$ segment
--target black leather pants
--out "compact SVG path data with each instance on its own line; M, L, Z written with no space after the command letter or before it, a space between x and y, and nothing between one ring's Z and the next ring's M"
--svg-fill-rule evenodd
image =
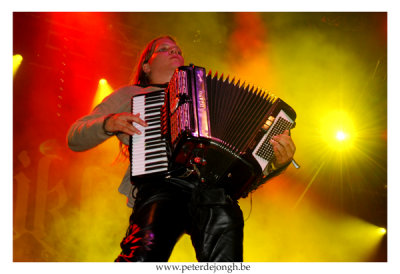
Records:
M195 249L197 260L203 262L237 262L243 260L243 216L240 208L236 201L231 200L229 196L225 195L224 190L220 188L207 187L200 184L193 189L186 188L165 182L157 182L140 185L127 234L121 243L122 252L115 261L120 262L164 262L168 261L174 246L183 233L188 233L191 237L192 243Z

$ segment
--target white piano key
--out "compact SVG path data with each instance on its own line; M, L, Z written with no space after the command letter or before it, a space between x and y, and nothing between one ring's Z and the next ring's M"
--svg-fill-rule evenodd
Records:
M165 103L163 102L156 102L158 103L153 103L145 106L144 104L134 104L134 109L137 111L143 110L154 107L160 107L161 110L161 106Z
M132 148L133 154L147 153L151 150L156 148L154 146L148 147L141 147L137 146ZM166 147L164 146L157 145L157 148L163 151L166 151Z
M151 149L146 151L140 152L141 151L137 152L133 151L132 156L134 157L138 156L143 155L154 152L162 152L166 150L162 148L157 148L159 149Z
M140 165L142 166L136 166L132 167L132 171L136 173L137 172L141 172L147 170L145 169L149 169L147 171L149 173L153 171L149 170L150 169L155 168L162 167L166 167L166 168L168 167L168 163L166 162L164 163L160 163L156 165L152 166Z
M132 138L133 141L138 140L142 140L140 139L146 140L156 138L160 138L161 140L162 135L160 134L153 135L149 137L150 136L145 136L141 134L139 135L133 135Z
M158 172L167 171L167 166L165 167L160 167L162 168L152 170L147 172L143 170L143 171L136 172L132 172L132 176L137 176L149 174Z
M146 166L148 164L158 162L165 161L167 163L168 160L166 156L162 157L149 160L143 161L133 162L133 168L141 166Z

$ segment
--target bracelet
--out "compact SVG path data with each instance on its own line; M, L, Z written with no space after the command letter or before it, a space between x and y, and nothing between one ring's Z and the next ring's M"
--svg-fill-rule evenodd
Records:
M102 128L105 134L109 136L111 136L115 135L115 132L110 132L105 129L105 125L108 120L114 115L116 114L114 113L107 115L104 119L102 126Z
M278 169L277 167L276 169L276 167L273 162L273 161L270 162L271 167L270 171L271 169L272 172Z
M270 174L277 170L277 169L276 167L272 161L271 160L268 164L267 169L268 174Z

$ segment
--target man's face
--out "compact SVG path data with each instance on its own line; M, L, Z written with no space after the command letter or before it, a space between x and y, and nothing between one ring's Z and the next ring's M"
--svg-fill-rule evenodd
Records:
M149 71L145 73L164 73L162 72L169 73L174 72L176 68L184 64L184 60L181 49L176 45L176 43L167 38L162 38L155 43L154 52L150 58L148 62L148 67Z

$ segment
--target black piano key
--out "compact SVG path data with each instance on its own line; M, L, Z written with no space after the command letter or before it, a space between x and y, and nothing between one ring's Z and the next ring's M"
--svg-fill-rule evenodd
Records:
M166 146L166 142L163 140L156 140L152 141L147 141L145 144L145 148L150 146L157 145L161 145Z
M153 97L145 97L145 101L146 103L154 101L162 101L160 102L164 101L164 96L155 96Z
M144 110L145 113L149 113L155 111L160 111L161 106L154 106L150 107L145 107Z
M161 126L157 126L159 127L150 128L150 129L145 127L144 130L145 133L155 132L156 131L160 131L161 130Z
M149 163L145 165L145 171L149 171L153 169L159 168L164 166L168 166L168 161L156 161L158 162Z
M150 108L146 110L145 109L144 113L146 116L149 115L158 114L159 117L161 117L161 113L160 108L156 109L158 108Z
M160 114L156 115L158 114L154 114L150 115L146 115L145 117L145 121L147 122L156 121L158 120L159 122L161 118Z
M150 171L158 169L163 168L167 169L168 165L166 162L165 164L157 166L146 168L145 167L145 172L150 172Z
M159 120L155 120L155 119L146 123L149 125L147 126L151 127L149 126L160 125L161 127L161 124Z
M147 131L145 131L143 135L146 137L144 138L149 137L155 135L161 135L161 128L156 129Z
M159 148L164 148L164 149L166 148L165 144L164 144L157 143L152 145L146 146L145 147L145 151L148 150Z
M146 156L145 159L145 161L149 161L150 160L159 158L164 157L168 156L167 155L166 153L162 153L164 154L156 155Z
M145 143L148 143L153 141L164 142L166 141L160 136L156 136L158 137L148 137L144 139Z
M162 153L166 151L166 145L161 143L157 143L150 146L145 145L145 146L141 151L138 147L138 151L135 151L135 149L133 149L133 153L139 153L142 155L151 155L155 153ZM139 151L141 152L138 152Z
M145 106L143 107L145 107L152 105L157 104L161 105L158 107L160 107L164 104L164 100L145 100L145 104L144 102Z
M161 117L161 110L159 109L155 109L149 108L149 109L144 111L144 115L145 113L146 117L150 117L155 116Z
M145 104L148 105L150 104L159 102L162 103L164 102L164 96L161 96L157 97L146 97L145 100Z
M144 134L145 138L158 135L161 135L161 130L159 129L158 131L154 131L150 132L147 133L146 131Z
M159 123L157 124L161 124L161 117L156 115L150 115L152 116L146 115L145 115L143 120L147 123L152 123L153 125Z
M145 155L145 157L155 155L159 155L165 151L166 150L161 149L151 152L147 152L143 155Z

